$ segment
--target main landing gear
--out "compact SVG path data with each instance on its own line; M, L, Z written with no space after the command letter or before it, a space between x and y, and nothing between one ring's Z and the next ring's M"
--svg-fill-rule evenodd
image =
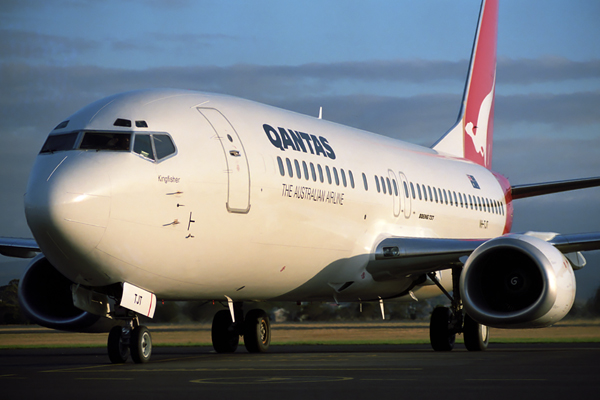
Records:
M270 345L271 333L268 315L262 309L251 309L243 319L242 302L234 302L232 306L235 323L232 319L232 313L228 310L222 310L216 313L213 319L211 335L214 349L219 353L229 353L233 352L237 349L240 337L243 337L245 346L248 352L253 353L266 352Z
M244 344L248 352L253 353L266 352L270 346L271 332L269 318L265 311L258 309L252 309L244 316L241 302L231 302L231 308L235 317L235 323L229 310L222 310L216 313L213 320L211 333L214 350L219 353L231 353L237 349L241 336L244 340ZM124 326L114 326L109 333L107 347L110 361L115 364L124 363L131 357L135 363L144 363L150 360L152 349L152 340L151 335L147 327L139 325L138 316L130 316Z
M435 351L451 351L454 347L456 334L464 333L464 342L468 351L482 351L487 348L489 341L489 328L473 320L468 314L464 313L459 288L460 267L456 267L452 269L453 287L453 292L454 296L451 296L442 286L434 273L429 273L428 276L442 291L450 300L452 304L450 308L446 307L439 307L435 308L431 316L430 325L430 340L432 347Z
M144 326L140 326L137 317L133 317L125 326L116 326L111 329L109 333L107 346L109 358L111 362L116 364L121 363L125 363L130 356L135 363L144 363L150 360L152 349L152 339L148 328Z

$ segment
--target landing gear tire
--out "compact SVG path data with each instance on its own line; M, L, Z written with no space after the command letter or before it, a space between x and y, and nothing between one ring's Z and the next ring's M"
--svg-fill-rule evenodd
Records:
M489 329L487 326L480 324L474 320L467 314L464 318L464 325L463 330L465 347L470 351L483 351L487 348L489 341Z
M430 325L430 340L432 347L435 351L450 351L454 348L456 332L453 330L454 322L453 324L454 317L453 313L448 307L440 307L435 308L431 316Z
M122 339L122 326L114 326L109 332L107 345L108 355L111 363L116 364L121 364L126 362L130 354L130 350L127 344L124 343Z
M271 334L270 329L270 324L268 316L262 309L253 309L247 313L244 323L244 343L248 352L252 353L267 352L270 345Z
M226 310L221 310L215 314L212 325L211 334L213 347L217 353L232 353L237 349L239 342L239 334L235 328L231 318L230 312Z
M131 331L130 345L131 357L135 363L145 363L149 361L151 356L152 350L152 339L149 331L147 327L143 326L139 326Z

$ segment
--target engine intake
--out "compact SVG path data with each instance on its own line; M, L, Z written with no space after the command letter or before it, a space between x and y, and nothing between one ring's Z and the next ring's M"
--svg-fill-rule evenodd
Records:
M82 332L108 332L112 326L117 325L116 321L101 317L81 310L74 306L71 288L72 282L55 269L44 256L40 254L32 260L20 281L18 293L19 302L24 312L32 322L49 328L67 331Z
M574 301L576 284L572 267L562 253L544 240L528 235L512 234L490 240L479 247L473 252L465 264L460 281L461 294L465 309L472 318L485 325L502 328L528 328L549 326L559 321L568 313Z

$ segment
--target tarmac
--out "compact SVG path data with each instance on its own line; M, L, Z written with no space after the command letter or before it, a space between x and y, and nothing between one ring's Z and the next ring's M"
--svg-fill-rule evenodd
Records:
M105 348L37 349L0 349L0 390L4 399L35 399L59 395L63 398L104 399L108 398L245 399L357 399L398 398L425 399L484 398L488 400L518 398L572 398L595 397L600 391L600 343L568 343L564 344L493 344L484 352L467 352L462 346L449 353L433 352L429 345L320 345L272 346L268 353L249 355L242 346L234 354L216 354L211 347L155 347L150 363L110 365Z

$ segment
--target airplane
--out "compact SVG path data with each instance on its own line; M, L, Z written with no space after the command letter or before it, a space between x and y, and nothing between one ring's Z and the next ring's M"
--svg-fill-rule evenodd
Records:
M34 239L0 238L0 254L32 259L19 284L20 306L33 322L46 327L74 332L108 332L107 350L111 363L149 362L152 351L151 331L139 323L139 315L152 318L157 301L202 300L227 303L227 307L214 315L211 332L213 347L219 353L234 353L242 336L248 352L267 352L272 332L267 312L257 307L244 313L244 304L265 301L380 302L422 300L445 293L452 305L433 309L429 336L434 351L452 351L457 334L463 334L468 351L485 351L489 342L489 328L532 328L550 326L566 316L574 302L576 287L574 271L586 265L581 251L600 249L600 233L565 235L542 232L512 233L513 200L557 192L600 186L600 177L515 186L490 168L492 160L498 0L483 0L458 121L432 147L425 147L231 96L174 89L152 89L122 93L91 103L57 125L49 134L32 168L24 200L26 217Z

